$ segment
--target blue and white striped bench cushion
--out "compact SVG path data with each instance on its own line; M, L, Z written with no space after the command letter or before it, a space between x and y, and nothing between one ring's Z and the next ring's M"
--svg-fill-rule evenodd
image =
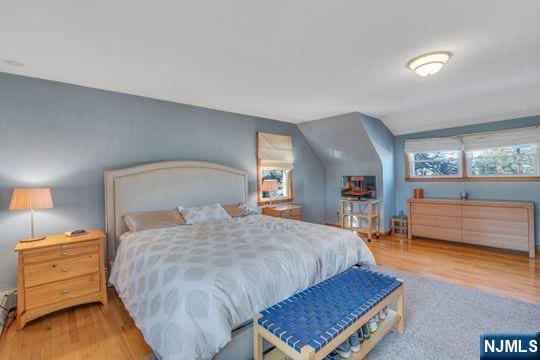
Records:
M285 343L300 353L302 346L310 345L315 351L319 350L400 286L402 282L396 278L361 268L351 268L287 299L261 312L262 317L258 320L258 324L278 337Z

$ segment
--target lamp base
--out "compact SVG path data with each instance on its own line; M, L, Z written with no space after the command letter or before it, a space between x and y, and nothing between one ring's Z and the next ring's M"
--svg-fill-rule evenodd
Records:
M28 238L20 240L22 242L29 242L42 240L46 238L46 236L42 236L38 237Z

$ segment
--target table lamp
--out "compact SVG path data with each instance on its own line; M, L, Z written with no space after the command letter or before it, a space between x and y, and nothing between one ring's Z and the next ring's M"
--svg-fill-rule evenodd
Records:
M53 205L50 188L14 188L12 198L9 207L9 211L18 210L30 210L31 220L31 237L21 241L32 241L44 239L46 236L35 237L34 230L34 210L41 209L48 209L53 207Z
M279 190L279 184L277 180L275 179L266 179L262 181L262 192L268 192L269 194L273 194ZM271 205L271 199L269 199L267 203Z

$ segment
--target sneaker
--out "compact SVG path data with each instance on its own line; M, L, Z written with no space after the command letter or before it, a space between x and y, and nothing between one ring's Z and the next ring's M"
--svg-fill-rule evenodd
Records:
M347 339L347 340L340 344L335 350L339 355L341 357L346 359L350 358L352 354L351 349L351 345L349 341L349 339Z
M351 347L351 351L354 353L356 353L360 351L360 341L358 332L354 332L349 338L349 340Z
M363 336L364 340L366 340L370 338L370 332L369 328L368 323L365 323L362 327Z
M378 328L378 326L377 321L375 317L374 317L369 320L368 324L370 332L375 332Z
M334 350L328 355L323 359L325 360L341 360L340 355Z

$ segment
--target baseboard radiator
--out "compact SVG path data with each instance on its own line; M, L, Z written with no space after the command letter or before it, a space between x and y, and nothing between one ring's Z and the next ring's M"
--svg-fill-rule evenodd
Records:
M15 289L8 290L4 290L0 291L0 335L2 334L6 325L7 325L8 319L7 320L8 313L16 308L17 298L17 293Z

